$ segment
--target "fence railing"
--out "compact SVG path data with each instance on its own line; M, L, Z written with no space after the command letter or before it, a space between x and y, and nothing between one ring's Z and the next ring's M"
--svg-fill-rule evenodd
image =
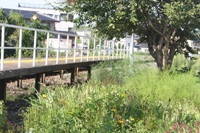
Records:
M95 59L99 60L103 57L103 60L108 59L128 58L129 48L121 45L122 46L116 46L116 50L114 41L110 41L113 43L106 43L108 42L104 39L93 37L88 37L75 34L63 33L62 32L45 30L31 28L18 26L14 25L0 23L1 31L1 48L0 46L1 52L1 68L0 70L4 70L4 54L6 49L14 49L19 52L18 53L18 68L21 68L22 52L22 50L26 49L29 50L33 50L32 61L32 67L36 67L36 54L37 50L42 50L46 51L45 58L45 65L48 65L48 60L49 56L48 55L50 50L52 50L56 51L56 63L54 64L59 64L59 52L64 50L66 54L65 57L65 63L68 63L68 55L69 51L73 51L73 62L76 62L76 53L80 51L80 62L84 61L83 60L83 52L86 52L86 61L89 61L89 55L91 50L92 52L92 60L96 60ZM16 46L8 47L5 46L5 35L7 28L12 28L19 29L19 40L17 45ZM27 30L34 31L34 42L31 47L23 47L23 38L22 40L23 34L23 30ZM45 47L39 48L41 47L37 47L38 40L37 35L38 32L47 33L46 39L46 43ZM54 47L51 47L49 43L51 38L50 39L50 34L56 34L58 35L57 40L57 45L54 45ZM66 36L66 47L61 47L60 44L60 35L65 36ZM86 44L87 48L84 48L84 43L82 40L81 47L77 47L77 39L80 38L87 40ZM69 37L72 38L74 37L74 46L72 47L68 47L70 46L69 41ZM90 40L93 39L94 41L93 46L91 49ZM99 44L96 44L97 40L99 40ZM116 55L114 58L114 54ZM119 56L117 55L120 54Z

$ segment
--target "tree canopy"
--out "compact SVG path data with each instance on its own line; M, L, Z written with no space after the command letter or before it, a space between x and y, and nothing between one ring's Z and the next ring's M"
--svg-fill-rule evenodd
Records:
M183 50L190 50L187 44L187 39L195 39L197 36L197 30L200 26L199 24L200 20L200 1L196 0L65 0L57 3L56 9L67 12L73 11L78 14L78 18L73 21L79 26L85 24L89 24L93 25L100 35L105 35L110 39L115 37L119 39L119 38L124 37L133 33L137 34L141 37L140 42L148 42L149 51L150 53L157 63L158 68L162 71L164 69L171 66L173 59L174 55L178 52L183 52Z

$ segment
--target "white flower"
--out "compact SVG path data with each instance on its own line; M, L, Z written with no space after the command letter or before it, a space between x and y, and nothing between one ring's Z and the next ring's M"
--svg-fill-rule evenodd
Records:
M30 129L28 132L26 131L25 133L33 133L31 132L35 129L31 128Z

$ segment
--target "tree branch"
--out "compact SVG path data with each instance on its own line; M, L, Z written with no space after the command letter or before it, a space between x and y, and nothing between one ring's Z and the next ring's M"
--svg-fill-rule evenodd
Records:
M166 40L168 40L164 34L155 28L148 15L146 11L142 8L143 9L141 9L143 13L144 11L144 14L146 17L150 25L153 29L154 30L159 34Z

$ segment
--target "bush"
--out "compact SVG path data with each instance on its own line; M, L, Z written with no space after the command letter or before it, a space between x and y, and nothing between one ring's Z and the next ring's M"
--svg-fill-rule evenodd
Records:
M22 131L21 128L16 128L16 125L12 125L11 123L7 118L7 109L4 105L4 102L2 101L0 101L0 133L5 133L5 132L9 133L13 132L17 133Z
M93 69L93 77L88 84L77 85L77 87L72 87L58 86L53 90L49 91L45 88L43 94L37 93L38 99L34 98L31 98L32 107L27 108L27 112L23 112L25 131L30 132L32 131L37 132L199 132L200 114L198 105L200 104L199 78L194 76L194 72L190 71L184 73L172 72L166 71L160 74L157 69L145 67L143 63L136 65L128 60L124 60L116 63L109 61L100 64ZM179 69L180 65L175 68Z

